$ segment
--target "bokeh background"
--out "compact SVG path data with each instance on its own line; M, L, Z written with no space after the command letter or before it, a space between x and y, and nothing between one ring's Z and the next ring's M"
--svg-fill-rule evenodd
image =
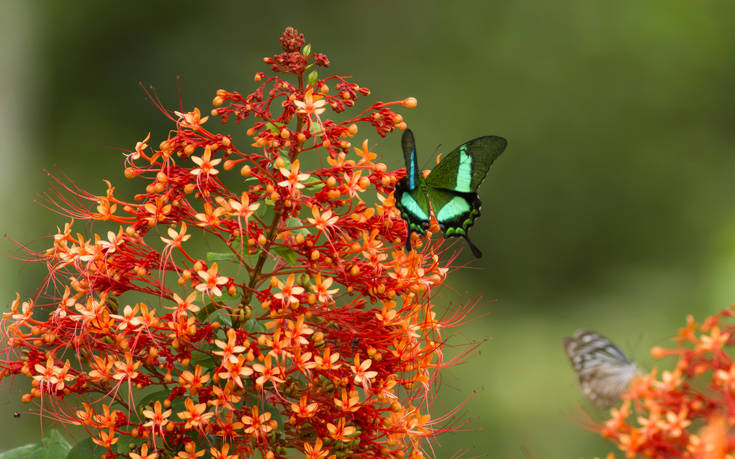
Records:
M288 2L221 1L209 6L196 2L5 1L0 19L0 199L3 211L0 232L27 244L54 231L64 220L33 202L49 183L43 169L57 167L82 187L103 192L102 178L111 179L123 195L136 184L123 178L120 148L130 149L150 131L153 139L164 139L170 126L146 98L137 82L153 85L167 107L177 109L179 85L185 107L208 110L215 91L220 87L250 92L254 71L265 70L261 58L277 51L279 35L287 24L299 28L316 51L325 52L333 63L330 72L350 75L373 91L369 101L418 97L419 107L403 111L428 166L438 144L443 152L477 135L496 134L509 138L509 150L496 162L481 190L484 214L470 233L486 255L469 268L453 274L438 301L449 304L483 297L478 314L490 313L455 331L450 345L487 340L464 365L445 371L437 415L475 393L464 409L469 430L441 437L436 457L448 457L459 451L499 458L589 458L612 451L612 446L579 426L586 414L599 419L603 416L584 401L561 347L561 338L580 327L596 329L614 340L644 368L671 363L651 361L647 350L653 345L665 345L689 312L699 319L735 302L735 90L735 3L723 0L589 1L585 0ZM38 440L39 421L29 416L12 419L18 387L0 389L0 450ZM16 291L30 295L41 280L39 267L13 260L13 243L5 239L0 260L0 295L8 304ZM375 149L392 168L403 167L397 134L380 141Z

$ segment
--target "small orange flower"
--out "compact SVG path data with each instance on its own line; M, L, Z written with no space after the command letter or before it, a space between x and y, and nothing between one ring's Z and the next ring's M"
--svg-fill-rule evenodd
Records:
M330 437L336 440L345 441L350 441L349 437L355 434L356 428L352 426L345 426L345 418L340 418L336 426L331 423L327 423L327 429L330 433Z
M181 226L181 230L178 232L172 227L167 230L170 239L162 237L160 239L165 243L172 246L177 247L181 247L182 242L185 242L191 238L191 235L187 234L187 227L185 222L182 222Z
M323 443L321 438L317 438L313 446L307 442L304 443L304 451L306 459L321 459L326 458L329 454L329 449L327 448L322 449Z
M179 452L175 457L178 459L196 459L204 455L206 451L202 450L197 451L197 447L195 442L187 442L184 446L184 450Z
M136 370L141 366L142 362L138 361L134 361L131 354L127 353L125 356L125 361L115 361L114 366L118 369L113 374L113 379L118 380L122 380L126 379L131 380L135 379L139 374Z
M361 362L360 361L359 355L356 355L354 361L355 365L349 367L354 372L354 379L355 384L359 384L365 386L369 386L371 380L377 376L378 372L374 371L367 371L372 364L372 359L367 359Z
M205 403L195 404L193 400L189 398L186 398L185 403L185 411L177 413L178 417L186 422L185 427L186 429L197 428L201 429L208 423L210 418L215 415L212 413L205 413L207 405Z
M328 288L333 284L333 278L327 278L322 280L321 273L317 273L312 286L313 291L317 294L317 300L322 303L332 302L333 295L339 291L338 289L332 289Z
M130 452L129 455L131 459L158 459L158 452L149 452L149 448L147 443L144 443L141 447L140 454L134 452Z
M195 107L192 112L183 113L176 111L174 113L179 119L179 123L182 127L187 128L194 130L200 129L201 124L204 124L207 120L209 116L202 117L199 109Z
M203 175L216 175L220 172L214 167L222 161L221 158L211 159L211 147L206 145L204 153L201 157L193 156L192 155L191 160L200 167L194 169L190 171L191 174L196 176Z
M369 140L365 139L362 144L362 148L355 148L355 152L362 158L358 161L358 165L362 164L369 163L374 159L377 158L377 155L368 149L368 141Z
M117 443L119 439L115 434L113 430L107 431L103 430L99 432L98 437L92 437L92 441L97 444L104 448L111 449L113 445Z
M285 381L279 376L282 372L281 368L272 366L272 357L270 354L265 357L264 364L258 364L260 363L253 364L252 369L261 374L256 380L256 386L263 387L268 382L272 382L273 384L282 383Z
M278 186L289 188L293 190L298 190L302 189L306 186L301 182L309 178L310 174L299 172L300 165L298 160L294 160L290 169L283 167L279 169L280 173L287 179L282 181L278 182Z
M309 222L317 228L323 231L337 223L339 221L339 217L333 214L331 210L326 210L325 212L321 213L318 207L315 204L312 209L313 218L307 218L308 223Z
M223 443L222 448L218 449L214 447L210 448L210 452L212 459L238 459L237 455L229 455L230 443Z
M219 372L217 375L224 380L232 380L241 388L245 387L242 378L252 375L255 366L251 367L245 365L245 358L241 355L237 355L234 362L231 359L223 360L222 365L224 371Z
M304 291L304 288L300 286L294 286L295 277L292 273L287 279L285 284L278 280L277 285L281 292L273 294L274 298L281 300L286 304L295 303L299 302L297 295L301 295Z
M225 276L217 276L218 269L216 261L207 271L201 270L197 272L203 282L196 285L196 290L215 296L222 296L222 292L219 286L228 283L229 278Z
M271 413L267 411L261 415L259 415L259 411L257 406L253 406L251 409L251 416L242 416L241 420L245 426L245 432L253 435L257 438L261 438L272 430L273 430L273 427L269 421L271 417Z
M309 116L313 114L319 115L325 111L326 101L319 95L314 95L311 88L305 92L303 101L297 100L293 101L297 108L297 112Z
M136 143L135 151L129 155L131 159L136 160L140 158L144 154L144 150L148 147L147 143L150 139L150 131L143 140Z
M157 429L159 430L166 426L170 422L167 418L172 414L172 410L162 411L162 406L160 401L156 401L153 410L143 410L143 415L150 420L142 425L153 429Z
M202 367L197 364L193 373L187 370L183 372L179 378L179 382L182 387L189 389L191 395L198 389L202 387L209 381L210 376L207 374L202 375Z
M303 395L300 399L298 404L291 404L291 408L298 417L304 418L308 418L313 416L316 412L319 406L317 402L308 403L308 399L306 395Z
M200 307L192 303L196 299L197 293L196 291L192 291L187 297L186 299L182 299L178 294L174 293L173 298L177 305L174 309L180 313L182 313L185 311L189 311L196 314L200 309Z

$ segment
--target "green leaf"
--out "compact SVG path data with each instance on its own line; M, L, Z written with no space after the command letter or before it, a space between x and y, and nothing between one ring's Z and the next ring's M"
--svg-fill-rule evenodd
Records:
M310 134L313 136L316 136L322 133L323 131L321 126L317 123L312 123L310 130Z
M291 169L291 167L292 165L290 160L287 155L280 155L279 157L283 163L283 168L287 169ZM274 162L275 164L275 159Z
M207 322L211 323L215 321L219 321L222 324L228 327L232 327L232 318L230 314L225 312L221 309L216 309L213 313L209 315Z
M296 263L298 256L298 254L291 249L287 247L280 246L276 246L271 249L274 253L280 257L285 259L292 265Z
M157 391L149 394L142 398L141 400L137 401L136 405L139 409L150 405L152 407L157 400L163 402L169 396L171 392L167 390L160 390L162 391Z
M197 320L200 322L206 322L208 317L217 310L217 306L213 303L209 303L203 307L198 313L197 316Z
M323 181L322 179L314 175L310 175L307 179L302 182L303 184L308 185L318 183L322 183Z
M306 57L308 57L311 53L311 43L307 44L302 48L302 55Z
M269 213L269 209L270 210L272 214L272 205L261 205L255 210L255 215L261 218L262 219Z
M312 233L306 228L291 229L294 227L303 226L301 221L294 217L290 217L286 220L286 224L289 230L294 232L298 234L299 233L306 236Z
M92 438L88 437L75 445L68 453L65 457L68 459L86 459L100 457L109 451L107 449L93 442Z
M214 359L208 354L197 352L192 354L191 361L192 365L199 365L205 370L209 370L217 366L216 365Z
M271 413L271 419L278 421L278 430L285 433L285 426L282 415L278 409L274 406L267 402L265 402L264 406L264 410Z
M208 265L216 261L229 261L233 259L234 255L230 252L206 252L206 257Z
M275 133L280 133L281 128L286 125L284 123L276 122L267 122L266 124L266 128Z
M265 326L261 322L257 320L253 317L249 318L244 324L244 329L251 333L264 333L266 330Z
M317 70L314 70L308 74L307 81L308 85L312 86L316 84L318 80L318 74Z
M5 452L0 453L0 459L62 459L66 458L71 446L58 431L52 429L49 434L38 443L21 446Z

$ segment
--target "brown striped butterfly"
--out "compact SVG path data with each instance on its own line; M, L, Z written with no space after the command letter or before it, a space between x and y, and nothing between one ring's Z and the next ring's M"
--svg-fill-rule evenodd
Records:
M608 409L618 402L622 393L627 387L636 372L637 368L634 362L630 361L618 347L608 339L596 332L584 329L578 329L572 337L563 338L563 346L573 368L578 376L579 382L586 397L601 409Z

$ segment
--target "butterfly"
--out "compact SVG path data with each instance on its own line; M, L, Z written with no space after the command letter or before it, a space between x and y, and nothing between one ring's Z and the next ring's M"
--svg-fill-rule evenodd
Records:
M406 166L406 176L399 181L396 187L396 205L408 227L406 250L411 251L411 233L415 232L423 236L429 227L430 213L430 205L445 237L463 237L467 242L474 256L478 258L482 256L481 251L469 240L468 231L480 213L481 202L476 191L485 178L491 165L505 149L508 143L505 138L494 136L484 136L469 141L455 148L433 168L428 176L424 177L417 164L417 156L413 133L407 129L402 136L402 145Z
M624 353L612 341L597 333L589 330L579 329L570 337L563 338L563 346L572 366L577 374L581 386L586 397L601 409L608 409L619 401L622 393L628 385L636 372L637 368L634 362L628 360Z

